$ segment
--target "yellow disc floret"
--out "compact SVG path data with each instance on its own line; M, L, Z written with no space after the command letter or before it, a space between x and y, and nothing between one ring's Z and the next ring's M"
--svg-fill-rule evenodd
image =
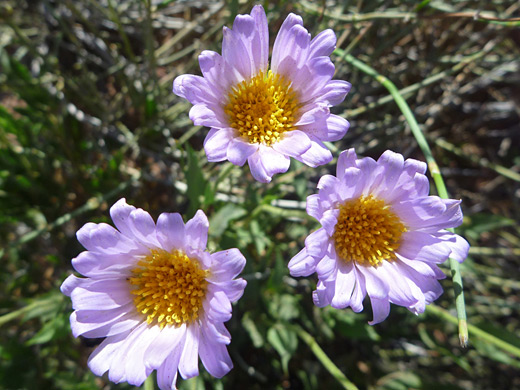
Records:
M298 109L299 103L295 92L291 87L289 82L282 76L268 71L267 75L261 72L253 78L244 81L233 87L229 93L227 103L224 109L231 127L238 131L241 137L245 138L251 143L261 143L269 146L279 141L281 136L285 132L294 130L294 124L299 118Z
M128 279L131 285L136 286L131 291L135 296L134 303L138 311L146 316L146 322L158 324L162 328L167 325L179 326L184 323L188 323L197 319L202 308L202 303L206 293L207 285L206 279L208 271L201 269L197 260L189 258L184 252L176 250L171 252L160 250L152 250L150 254L138 262L138 266L132 270L133 276Z
M395 251L399 247L402 234L407 230L405 226L385 202L370 195L347 201L339 206L340 212L333 237L337 254L345 261L354 261L360 265L378 267L384 260L391 261L396 258Z

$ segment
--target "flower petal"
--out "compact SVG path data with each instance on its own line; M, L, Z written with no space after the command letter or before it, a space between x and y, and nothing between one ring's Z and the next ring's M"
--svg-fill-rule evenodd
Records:
M343 263L338 266L338 271L336 275L335 284L335 293L333 298L331 302L331 306L335 308L341 309L345 308L349 306L352 295L356 282L356 276L353 270L353 266L351 262L345 264Z
M88 250L96 253L112 255L115 254L136 254L146 252L146 248L131 240L108 224L102 223L98 224L90 223L86 223L76 234L79 242Z
M311 167L315 168L315 167L329 163L333 158L331 153L325 145L319 140L311 135L311 147L304 153L298 157L296 159Z
M324 212L322 217L320 220L320 222L325 230L326 230L328 237L332 237L335 231L335 227L338 221L339 213L339 209L329 209Z
M436 196L427 196L429 197L419 198L392 205L392 209L401 219L410 228L430 233L435 233L442 229L459 226L462 222L463 216L460 207L460 200L446 199L442 199Z
M289 261L288 266L291 275L296 277L301 276L308 276L315 272L316 268L317 260L314 258L308 255L306 248L304 248Z
M128 225L133 234L136 239L148 248L159 247L160 245L157 239L156 232L156 226L154 221L150 214L142 209L137 209L132 211L129 217L129 223Z
M319 221L321 218L323 214L322 208L321 207L320 198L318 194L314 194L309 196L308 195L306 202L306 210L307 214L313 217Z
M201 360L204 366L209 373L216 378L220 378L227 374L233 367L230 357L225 344L215 342L213 337L206 327L202 326L201 329L201 338L199 348L199 352Z
M336 36L332 29L327 29L322 31L313 38L310 44L309 58L312 58L322 56L330 56L336 47Z
M316 267L316 272L319 279L325 282L332 281L337 277L338 264L338 259L334 256L327 254L322 257L322 258L318 263Z
M250 61L250 70L249 75L245 77L247 79L257 74L261 71L266 71L268 64L268 56L269 44L267 18L261 5L257 5L252 10L250 15L239 15L234 19L233 30L244 45L246 51Z
M289 168L290 164L290 159L282 154L274 150L273 148L260 145L259 151L254 154L259 153L261 159L261 163L265 170L266 175L271 178L274 174L286 172Z
M104 255L98 254L88 251L84 251L71 261L75 270L83 275L93 279L102 279L123 278L130 275L131 269L135 267L137 262L137 256L135 259L126 255L119 256L115 255Z
M193 121L194 125L198 126L217 127L222 127L226 126L227 120L222 109L215 105L210 106L206 104L196 104L189 110L189 118Z
M413 260L417 260L435 263L441 263L448 259L451 252L450 247L446 243L446 242L430 234L417 231L408 231L403 234L402 242L397 251L398 253L407 258Z
M347 168L356 167L356 163L357 155L353 147L340 153L337 163L336 172L337 179L341 179L344 173Z
M169 326L164 327L157 336L146 349L144 363L148 369L157 369L161 367L170 354L174 353L174 351L183 341L186 335L186 324L181 324L179 327Z
M203 314L201 321L201 333L203 329L206 333L211 339L212 341L223 344L228 345L231 341L231 337L229 332L225 327L224 323L217 321L213 321L208 317Z
M127 383L137 386L141 386L142 384L151 373L153 369L146 366L144 362L145 354L150 344L152 344L159 335L161 331L158 326L149 327L144 325L143 330L140 334L130 346L126 352L125 367L125 375Z
M272 178L267 172L262 163L261 158L260 149L252 155L248 157L248 162L251 173L254 179L260 182L266 183L270 182Z
M144 341L145 345L149 341L147 336L148 324L144 322L140 324L140 325L133 329L116 351L113 357L108 374L110 381L118 383L128 380L125 370L126 363L128 358L131 358L131 352L137 343L140 347ZM144 369L144 364L142 364L142 368Z
M208 161L213 162L223 161L227 159L227 152L228 146L233 139L234 135L234 130L229 128L212 128L209 132L204 141L204 149L208 159Z
M240 279L233 280L226 282L213 282L214 285L219 289L224 292L230 301L231 302L236 302L242 296L247 283L244 279L238 278Z
M76 310L92 310L99 309L101 301L104 310L112 309L120 307L132 301L133 297L130 291L128 282L124 279L104 279L95 281L86 286L76 286L70 295L73 307Z
M126 339L131 332L129 329L128 331L106 338L102 342L94 351L90 356L88 360L88 366L95 375L102 376L107 371L108 371L112 363L114 357L125 342Z
M204 77L212 87L211 89L216 96L220 96L226 93L229 89L231 85L235 84L239 81L232 77L232 72L227 71L228 66L220 54L207 50L203 50L199 56L199 64Z
M387 318L389 314L390 310L390 302L386 299L379 299L370 297L373 313L373 320L368 322L371 326L381 322Z
M142 318L136 313L134 303L129 304L110 310L77 310L72 313L70 317L70 321L72 332L75 337L84 336L82 337L93 338L108 337L122 333L134 328L142 322Z
M186 244L192 248L198 250L204 251L206 249L208 232L209 226L209 222L206 216L202 210L198 210L193 218L187 222L185 226Z
M239 34L224 26L223 31L222 56L228 65L237 70L240 75L242 80L251 78L252 74L251 64L252 60L250 59L246 48ZM247 17L251 19L248 15L238 15L237 18L239 19Z
M186 379L196 376L199 374L198 366L199 348L200 326L196 323L191 323L187 328L186 332L186 336L184 348L180 359L179 366L179 371L183 378Z
M303 21L301 17L292 13L290 13L284 21L277 35L273 46L273 50L271 60L271 68L274 73L280 73L278 69L280 62L284 60L289 53L291 53L288 49L294 43L294 30L290 31L293 27L298 26L302 28L297 31L303 32L302 29L306 31L303 27Z
M316 290L312 293L313 303L318 307L324 307L330 305L332 298L330 297L334 292L335 287L333 283L326 283L320 280L319 279Z
M437 238L442 239L449 248L451 252L449 257L454 259L459 262L463 262L467 256L469 251L469 243L462 237L454 233L449 232L445 231L441 231L440 233L436 233L431 235Z
M314 104L310 107L304 108L303 113L295 124L295 126L301 127L305 125L316 125L316 122L320 122L322 120L326 120L330 114L330 110L328 106L324 104Z
M227 159L235 165L240 166L244 165L248 158L258 150L258 144L252 144L243 140L239 137L235 137L229 142L227 150Z
M209 284L208 286L206 298L203 302L203 307L206 314L211 320L216 321L224 322L228 321L231 317L231 304L229 299L226 294L215 285Z
M296 73L296 74L292 81L295 89L301 97L301 103L306 105L309 101L315 103L321 101L321 96L325 87L331 80L335 71L334 65L328 56L322 56L320 57L313 58L306 62L306 69Z
M133 235L129 226L128 225L131 212L135 210L135 207L127 204L125 198L122 198L115 203L110 209L110 216L116 227L122 234L130 238L133 238Z
M159 217L157 223L157 236L162 248L169 252L173 250L185 248L185 226L182 217L179 213L162 213Z
M202 77L194 75L184 74L186 75L181 75L176 78L173 83L173 91L176 95L186 99L193 104L212 104L218 102L218 97L212 94L213 89L208 84L207 80Z
M357 270L364 275L366 282L366 287L367 293L371 298L380 299L388 299L388 296L390 287L388 283L389 278L387 276L386 270L379 268L360 266L356 265Z
M170 389L177 390L176 383L178 373L178 368L181 355L182 351L184 347L184 339L182 339L177 345L174 350L166 359L162 365L157 370L157 384L160 389Z
M234 248L227 250L218 252L211 254L211 266L209 280L213 282L226 282L235 278L243 269L246 263L246 259L238 249Z
M325 254L329 241L329 236L324 228L321 228L316 231L312 233L306 238L305 243L308 255L309 255L315 258L321 258Z
M294 130L283 134L283 138L272 146L274 150L284 155L293 157L297 157L306 152L311 146L311 142L308 136L303 132L299 130Z
M351 298L350 305L354 312L359 312L363 310L363 301L367 293L366 288L366 280L363 274L358 271L356 267L353 267L353 271L356 276L356 284L354 288L354 291Z

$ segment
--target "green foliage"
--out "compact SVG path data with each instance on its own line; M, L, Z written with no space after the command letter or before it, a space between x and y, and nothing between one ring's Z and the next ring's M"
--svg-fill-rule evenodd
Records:
M254 182L247 167L207 162L202 146L208 129L193 126L188 116L190 105L170 93L173 77L185 73L200 74L196 57L204 49L221 51L222 25L230 26L235 14L249 12L252 4L231 0L225 3L109 1L31 1L5 0L0 6L0 241L2 268L0 275L0 389L129 389L134 387L94 376L87 367L87 357L101 340L73 339L69 329L70 301L59 292L59 285L72 270L70 260L83 251L74 234L86 221L109 222L108 207L121 197L157 216L162 212L180 212L186 220L202 208L210 220L209 250L239 248L248 260L242 276L249 282L243 297L233 308L233 317L226 325L233 337L229 347L235 368L222 379L214 379L201 368L201 376L179 383L180 389L332 389L350 386L335 369L360 389L478 389L520 387L517 375L520 319L518 315L520 239L517 177L519 162L518 110L513 99L518 88L519 50L508 21L491 20L512 17L508 2L444 1L401 2L328 2L324 11L320 2L265 2L272 39L288 12L298 12L313 35L329 27L339 36L335 78L348 80L354 86L345 103L332 109L352 122L345 138L330 145L336 157L341 150L354 147L359 155L377 157L387 148L424 161L394 99L377 79L352 65L354 59L391 81L429 143L451 196L462 199L465 221L459 232L472 243L471 257L462 265L469 323L484 333L470 334L469 349L460 349L455 325L437 312L416 316L394 305L387 321L372 327L369 301L362 313L314 307L311 296L317 279L290 277L286 263L303 247L305 237L319 226L304 210L305 197L315 192L320 175L334 172L334 164L312 169L292 160L291 170L266 185ZM443 281L445 293L437 305L454 308L451 280Z

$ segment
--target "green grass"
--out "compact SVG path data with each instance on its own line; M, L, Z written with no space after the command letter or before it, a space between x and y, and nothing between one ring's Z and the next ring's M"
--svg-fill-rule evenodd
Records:
M441 176L449 196L463 200L464 223L458 230L472 245L469 258L459 267L464 283L469 340L468 348L460 348L453 279L443 280L444 294L424 315L416 316L394 305L387 321L370 327L371 312L368 302L363 313L314 307L310 298L316 279L289 277L286 262L303 247L304 238L319 225L300 206L315 189L320 176L334 171L334 164L313 169L292 161L290 170L266 185L255 182L246 168L224 163L208 163L201 145L209 129L193 126L188 117L189 104L171 93L172 79L183 73L200 74L196 57L203 49L221 51L222 26L231 25L235 14L249 12L253 4L230 1L210 4L166 1L5 1L0 4L0 251L0 389L130 389L91 374L86 365L87 357L100 340L74 339L69 329L70 301L59 293L59 285L72 270L70 260L83 250L74 235L85 222L109 222L108 209L120 196L156 216L163 212L180 212L187 220L201 207L210 219L209 247L212 251L238 247L248 260L243 275L249 283L227 326L233 336L229 349L236 368L219 381L202 371L199 378L179 382L181 389L317 389L334 388L385 389L479 389L519 387L520 347L518 300L520 281L519 177L520 169L520 111L515 93L519 88L520 51L515 30L520 9L514 2L367 1L327 3L326 12L319 2L265 2L272 40L288 12L299 12L312 35L331 27L339 38L334 58L337 79L349 80L353 87L345 102L332 110L352 121L346 138L331 145L334 154L353 146L359 155L378 157L386 148L437 165L432 177L433 194Z

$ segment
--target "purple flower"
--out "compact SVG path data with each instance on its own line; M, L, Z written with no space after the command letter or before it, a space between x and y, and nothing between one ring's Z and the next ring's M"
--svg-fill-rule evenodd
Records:
M77 233L78 240L87 249L72 261L73 267L87 278L81 278L71 275L62 283L61 292L71 297L74 310L70 318L72 331L75 337L105 338L89 358L88 365L97 376L107 372L110 380L117 383L125 381L139 387L153 370L157 370L157 381L161 389L176 388L177 370L185 379L198 375L198 356L211 375L221 378L233 367L226 346L230 341L230 335L223 324L231 318L231 304L241 297L246 284L243 279L233 279L243 270L245 259L237 248L211 254L206 251L208 219L200 209L185 225L179 213L162 213L156 224L148 213L127 204L122 198L109 210L117 230L107 224L86 223Z
M348 82L332 79L335 68L329 57L335 48L336 38L332 30L324 30L312 40L300 16L290 13L282 25L274 43L270 69L268 61L269 45L267 17L261 5L256 5L249 15L238 15L235 19L232 30L224 27L223 36L222 55L212 51L203 51L198 58L203 77L192 75L181 75L174 80L173 92L194 104L189 114L195 125L212 127L203 143L208 159L213 162L228 160L239 167L247 161L254 179L263 182L270 182L273 175L287 171L292 157L312 167L328 163L332 160L332 155L323 142L340 140L348 129L349 123L339 116L330 114L330 107L343 101L351 86Z
M432 302L443 293L438 280L446 277L437 265L450 257L462 262L468 254L469 245L463 238L445 229L461 225L463 219L459 200L443 199L436 196L429 196L429 183L425 174L427 164L413 159L404 160L402 155L387 150L377 161L370 158L357 159L355 151L352 149L342 152L338 160L336 176L326 175L321 178L318 184L319 193L307 197L307 213L318 220L323 227L306 237L305 248L289 261L290 274L294 276L308 276L316 271L318 278L317 290L313 292L314 303L321 307L328 305L340 309L350 307L356 312L363 310L363 300L368 293L373 311L373 324L381 322L389 315L390 303L406 307L415 314L424 312L426 305Z

